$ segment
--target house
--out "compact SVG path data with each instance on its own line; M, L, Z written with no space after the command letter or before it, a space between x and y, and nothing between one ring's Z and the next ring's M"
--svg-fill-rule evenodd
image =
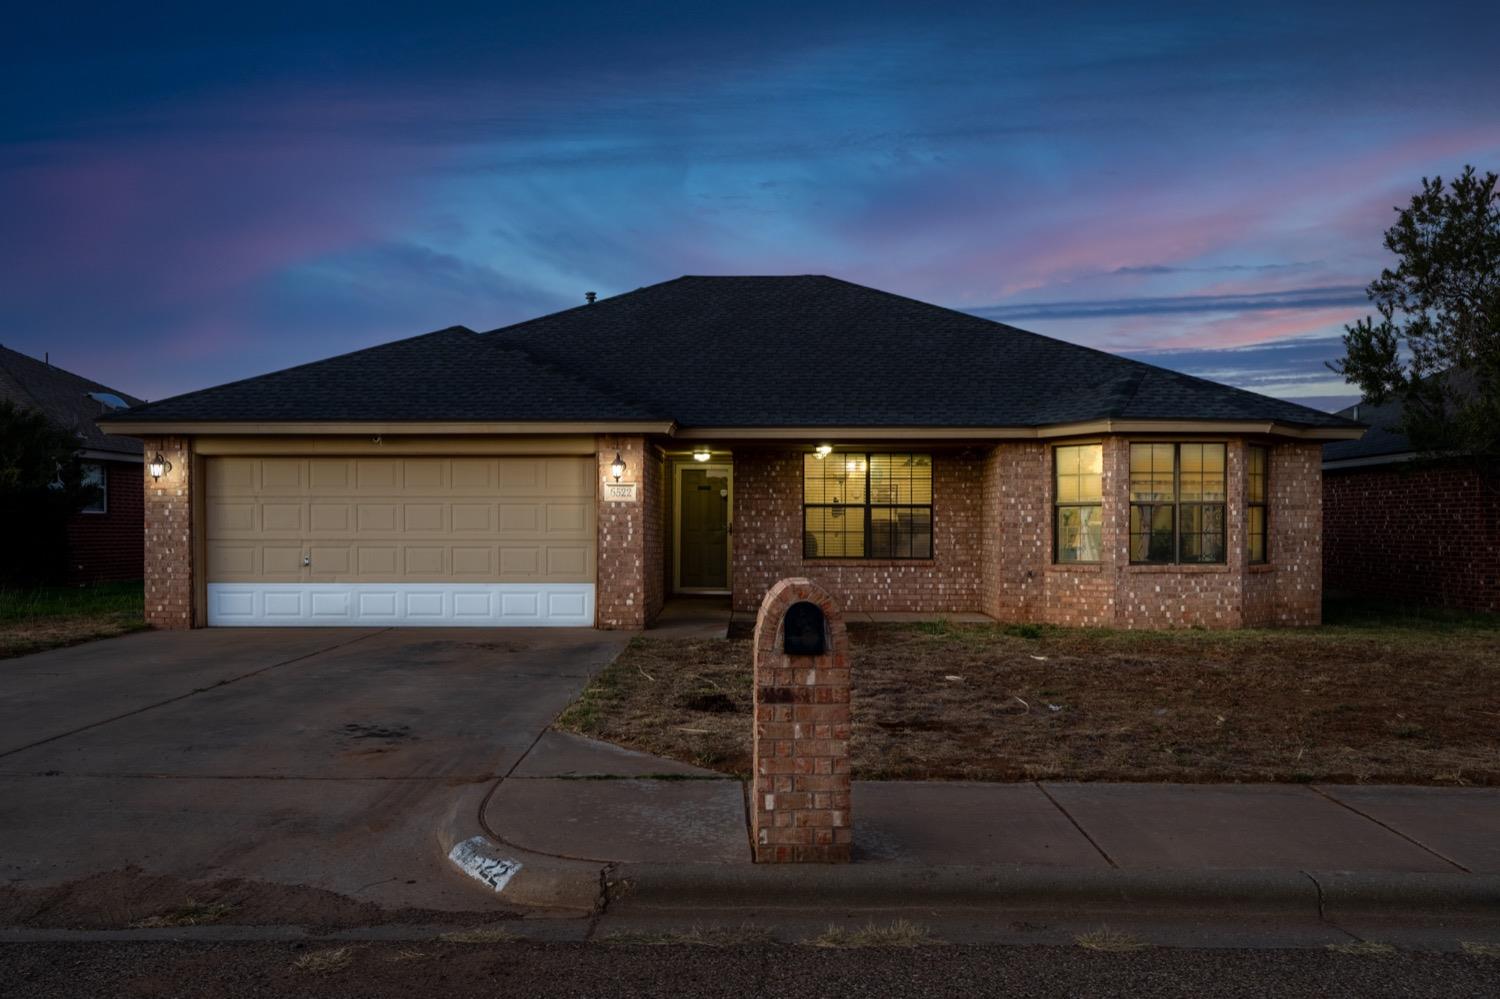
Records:
M154 473L146 481L148 618L159 626L287 624L564 624L636 629L650 624L669 593L723 593L749 611L778 577L809 575L854 611L983 612L1001 620L1128 627L1317 624L1321 599L1321 444L1361 434L1355 422L829 277L685 277L482 334L459 326L147 405L102 419L111 432L141 436Z
M1500 481L1472 460L1425 460L1400 431L1401 403L1394 401L1377 406L1362 402L1339 413L1371 426L1364 439L1330 442L1323 449L1324 573L1329 590L1387 601L1434 605L1472 611L1500 613Z
M142 449L140 440L105 432L95 423L99 416L140 404L142 400L0 345L0 398L20 406L41 411L51 422L77 435L85 485L90 487L92 500L68 522L69 582L82 583L140 580L143 576L142 534L143 530Z

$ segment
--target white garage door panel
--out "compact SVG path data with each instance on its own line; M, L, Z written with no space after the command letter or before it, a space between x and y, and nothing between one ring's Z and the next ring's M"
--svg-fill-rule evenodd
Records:
M207 624L218 626L449 625L593 625L596 530L594 498L596 462L585 457L302 457L216 456L206 461Z
M462 626L491 627L511 625L546 626L592 626L594 615L594 584L528 584L208 583L208 625L213 626Z

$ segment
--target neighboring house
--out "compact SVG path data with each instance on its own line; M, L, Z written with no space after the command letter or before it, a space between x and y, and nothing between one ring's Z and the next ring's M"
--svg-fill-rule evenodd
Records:
M1323 447L1324 565L1326 585L1331 590L1390 601L1435 605L1475 611L1500 612L1500 478L1493 471L1486 477L1474 461L1422 459L1399 429L1402 409L1397 401L1376 407L1363 402L1340 413L1371 427L1364 439L1333 442Z
M143 577L143 542L142 444L137 440L104 432L95 422L100 416L140 404L141 400L8 348L0 347L0 398L42 412L51 422L77 435L86 485L91 487L92 501L69 522L69 581L76 583L137 580Z
M729 593L736 609L752 610L775 579L807 575L830 589L849 611L983 612L1001 620L1130 627L1316 624L1321 616L1321 444L1360 436L1356 422L824 276L685 277L484 334L457 327L146 405L100 421L114 432L139 436L171 466L147 482L147 616L160 627L243 624L576 624L638 629L652 621L669 593Z

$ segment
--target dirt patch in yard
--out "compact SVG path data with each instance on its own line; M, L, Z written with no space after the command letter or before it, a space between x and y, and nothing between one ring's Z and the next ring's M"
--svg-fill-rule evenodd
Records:
M1375 625L1298 630L1222 632L1115 632L1035 627L937 625L850 625L854 668L854 774L857 779L1086 780L1214 782L1299 781L1500 785L1500 628L1491 625L1386 627ZM744 777L749 770L750 648L737 640L683 642L637 639L559 719L559 728Z

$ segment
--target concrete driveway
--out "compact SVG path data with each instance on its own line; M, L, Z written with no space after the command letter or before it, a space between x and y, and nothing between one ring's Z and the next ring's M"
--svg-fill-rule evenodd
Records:
M481 892L443 861L436 833L449 814L477 807L493 783L511 769L594 672L615 657L627 639L591 630L227 629L180 633L150 632L0 662L0 883L25 890L126 869L190 880L233 878L317 887L391 908L475 909L487 904Z

